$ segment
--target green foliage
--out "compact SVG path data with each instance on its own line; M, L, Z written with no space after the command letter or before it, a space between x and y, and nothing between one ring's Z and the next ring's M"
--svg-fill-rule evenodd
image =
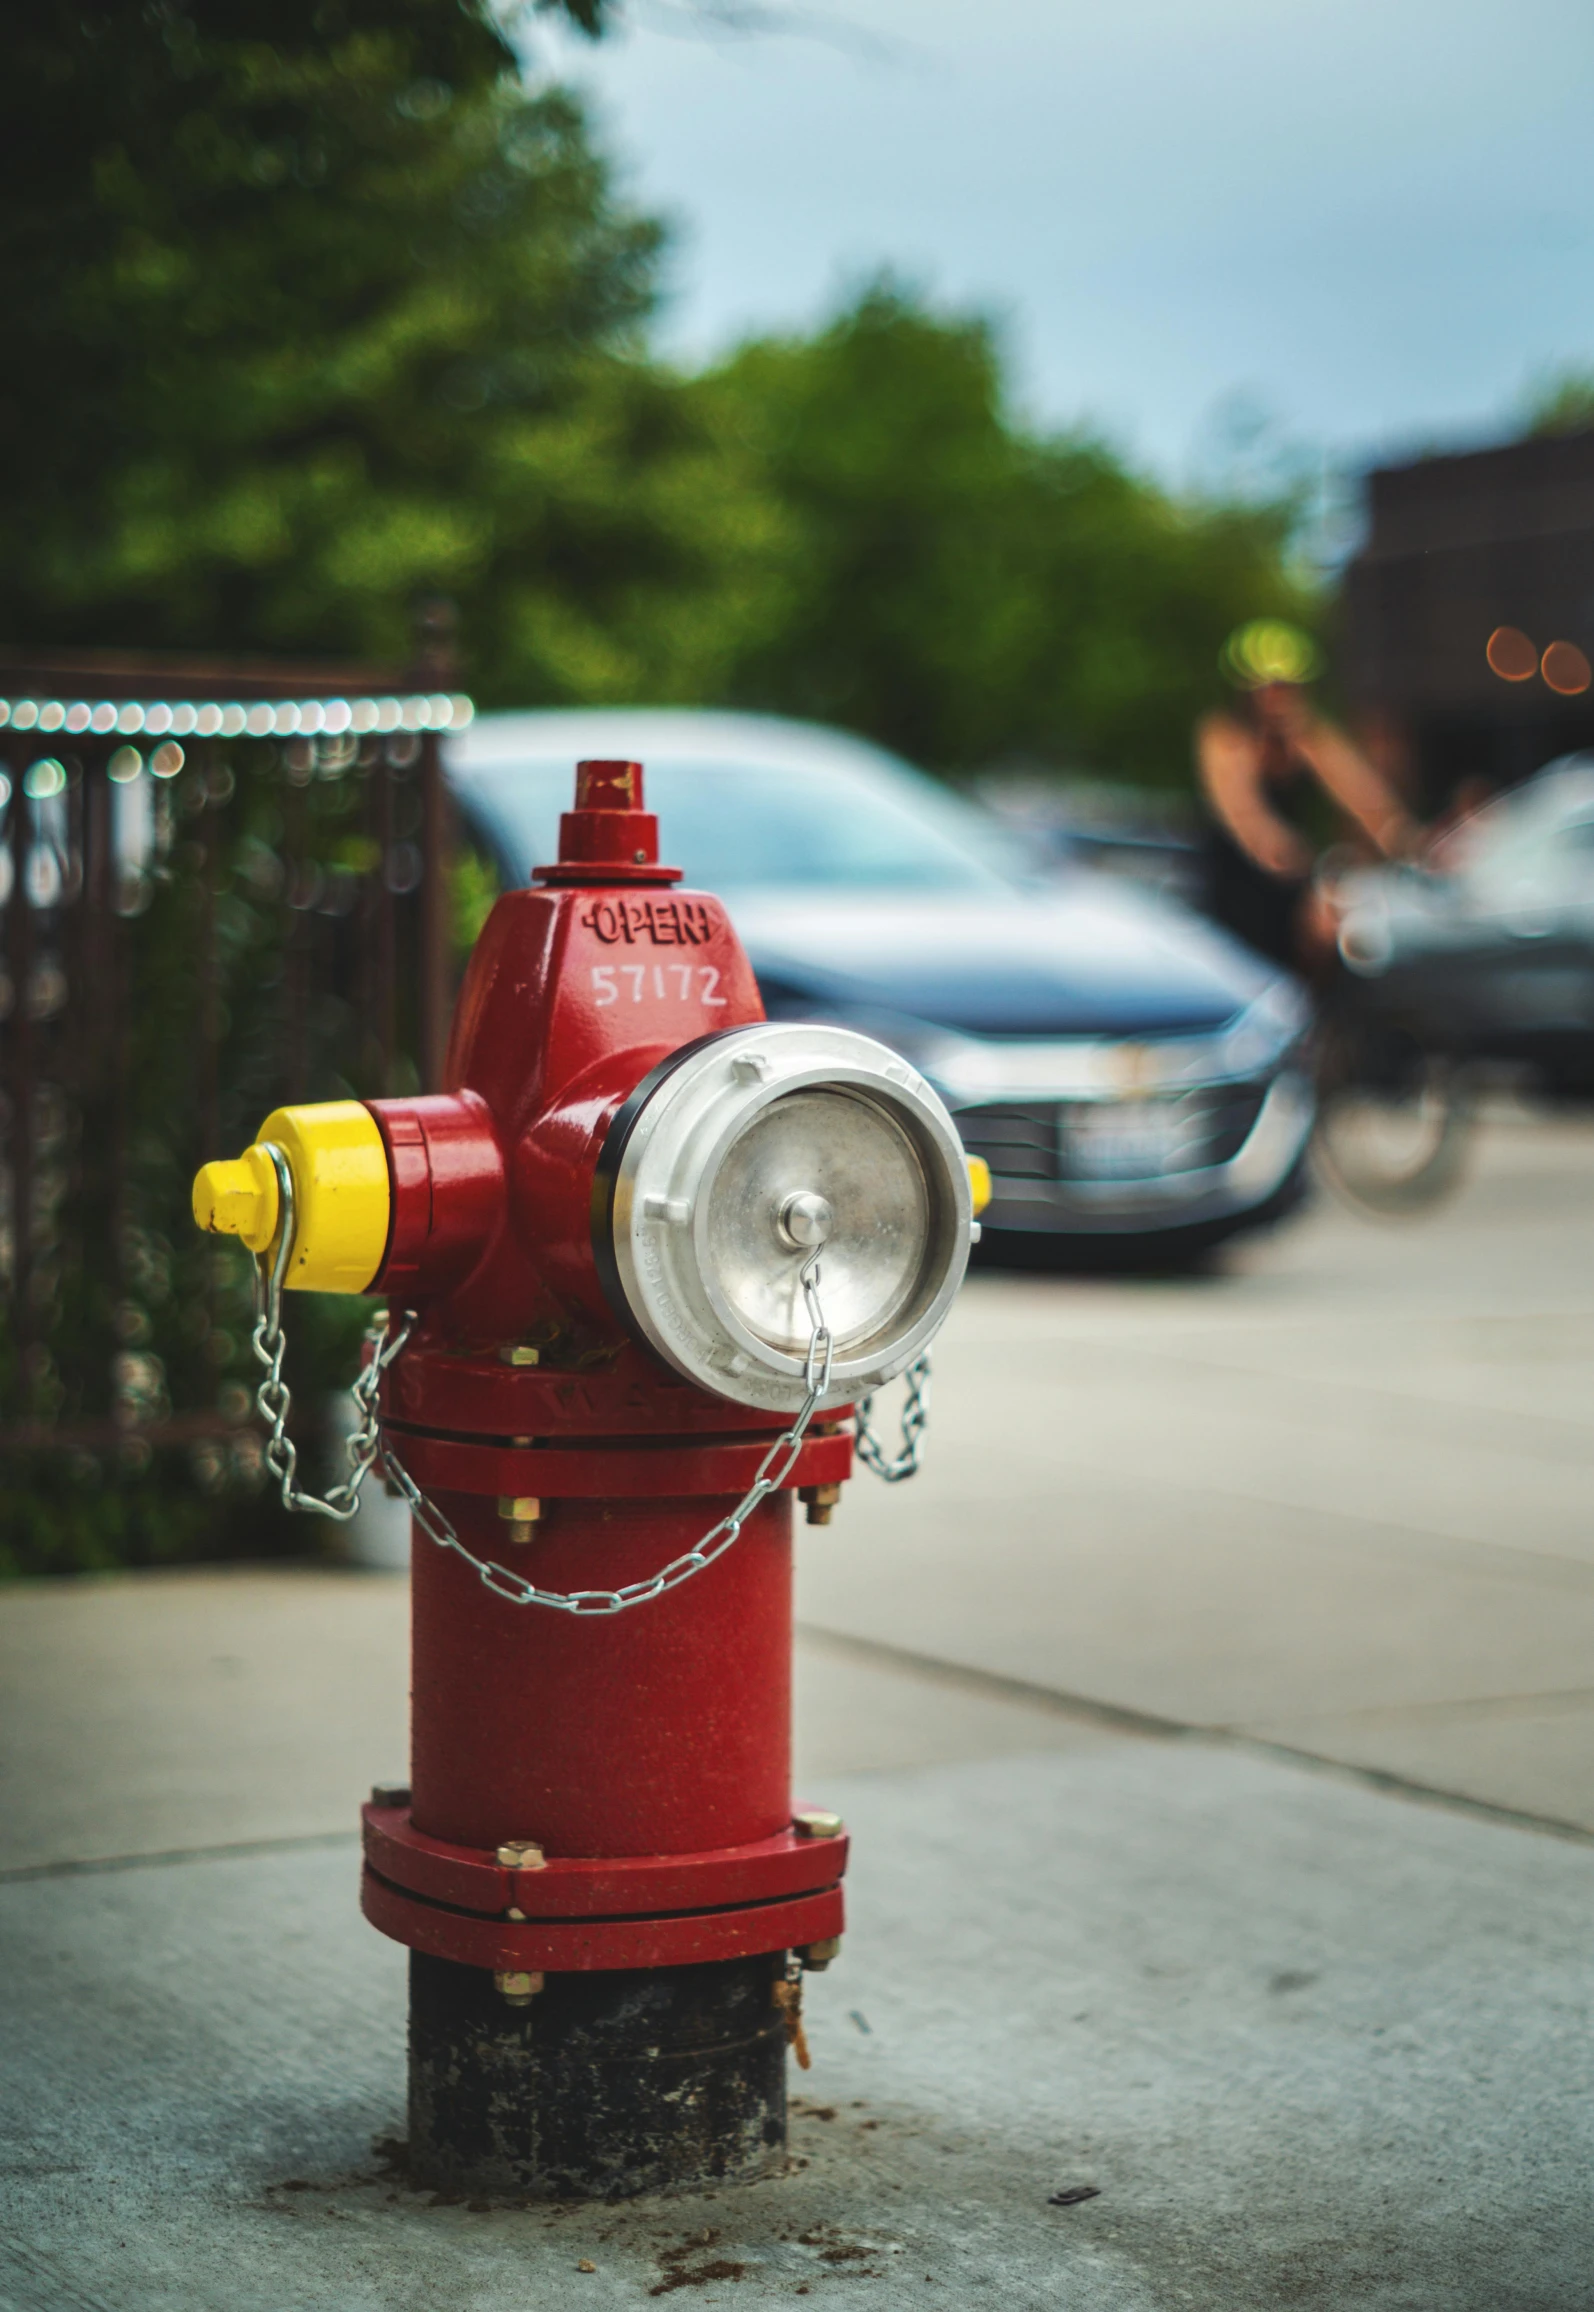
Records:
M486 8L451 0L270 0L228 11L153 0L118 12L51 7L19 21L0 92L9 191L0 216L0 266L12 328L5 382L6 469L0 499L0 628L11 641L405 656L415 594L442 591L460 604L476 683L489 696L563 698L703 693L719 681L774 517L695 392L637 359L660 234L616 201L573 99L553 87L526 92Z
M1527 395L1524 409L1525 431L1529 436L1559 435L1580 432L1594 427L1594 368L1576 367L1554 371L1541 378Z
M484 0L257 0L247 12L166 0L89 15L58 2L23 19L0 97L11 187L0 215L0 258L13 328L1 397L8 447L0 510L0 628L13 642L404 656L415 596L442 592L460 605L466 678L484 703L746 702L845 723L949 772L1012 757L1170 782L1186 775L1188 724L1212 692L1221 640L1242 618L1314 609L1286 562L1290 506L1184 504L1130 471L1101 439L1035 435L1011 415L989 329L878 287L814 336L753 343L704 378L677 377L645 357L661 232L620 203L570 96L521 84Z
M501 892L496 866L482 851L463 845L451 863L449 880L451 944L457 968L462 971Z
M1186 777L1192 716L1217 690L1219 646L1242 617L1311 615L1311 592L1286 563L1292 507L1184 504L1132 473L1104 443L1088 436L1036 437L1007 413L997 349L985 324L939 317L886 286L871 291L815 338L765 340L742 349L713 381L736 411L738 433L756 445L796 531L777 620L736 669L733 696L856 728L931 766L955 771L1006 757L1099 768L1169 783Z

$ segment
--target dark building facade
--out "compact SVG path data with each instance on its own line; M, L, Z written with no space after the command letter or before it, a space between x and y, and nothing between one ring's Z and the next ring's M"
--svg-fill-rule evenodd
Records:
M1373 472L1368 479L1370 527L1366 545L1347 572L1345 673L1359 722L1373 750L1405 776L1419 808L1437 809L1464 784L1511 785L1559 754L1594 743L1594 429L1462 455L1431 457Z

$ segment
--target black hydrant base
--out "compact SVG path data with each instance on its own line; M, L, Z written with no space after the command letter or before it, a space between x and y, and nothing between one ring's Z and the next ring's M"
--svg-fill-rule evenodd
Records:
M785 1953L671 1969L549 1974L544 1989L525 2006L509 2006L486 1971L410 1953L410 2174L421 2186L482 2196L618 2199L646 2191L755 2177L781 2165L786 2147L785 2030L772 1990L784 1970Z

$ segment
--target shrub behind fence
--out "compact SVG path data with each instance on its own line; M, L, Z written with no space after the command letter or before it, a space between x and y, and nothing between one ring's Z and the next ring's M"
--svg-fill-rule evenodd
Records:
M449 998L446 811L438 733L470 718L469 702L358 670L192 667L101 660L0 665L0 1479L0 1572L46 1571L299 1547L266 1490L253 1402L249 1260L236 1245L199 1237L188 1213L191 1175L208 1155L237 1152L279 1102L430 1088L439 1080ZM352 1377L364 1310L305 1295L295 1310L293 1377L312 1461L319 1404Z

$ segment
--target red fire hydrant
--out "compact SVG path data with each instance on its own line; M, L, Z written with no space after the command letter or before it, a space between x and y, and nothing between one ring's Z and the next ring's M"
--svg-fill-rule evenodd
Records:
M907 1063L873 1040L833 1027L765 1023L755 979L719 901L675 889L633 764L582 763L555 864L498 901L466 972L441 1095L279 1110L239 1162L207 1166L195 1186L200 1223L240 1233L261 1264L268 1456L294 1505L324 1506L297 1492L282 1370L281 1287L372 1291L391 1306L357 1393L366 1417L331 1511L348 1515L365 1468L379 1460L414 1510L411 1784L375 1792L364 1813L366 1917L410 1950L410 2161L417 2181L470 2192L608 2195L763 2170L785 2149L785 2045L799 2030L800 1971L836 1954L848 1840L834 1815L794 1812L790 1784L792 1495L823 1518L853 1463L853 1405L922 1357L960 1281L977 1224L963 1151L940 1100Z

